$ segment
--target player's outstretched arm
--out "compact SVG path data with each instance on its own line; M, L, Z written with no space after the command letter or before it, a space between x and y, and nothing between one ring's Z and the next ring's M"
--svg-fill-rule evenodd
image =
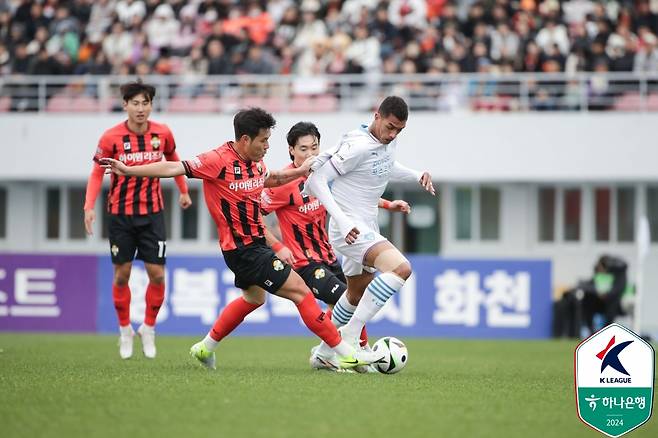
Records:
M110 158L104 158L100 160L102 166L107 172L111 172L123 176L150 177L156 177L160 178L173 177L185 174L185 170L182 162L166 161L135 166L127 166L120 161Z
M402 182L417 182L427 191L433 195L435 195L435 191L432 182L431 175L427 172L420 172L409 168L396 161L393 166L391 176L391 180Z
M300 177L308 175L315 158L316 157L309 157L299 168L283 169L270 172L264 184L265 187L275 187L283 185Z
M192 205L192 201L190 196L188 192L188 188L186 180L183 175L175 176L175 182L178 188L180 193L179 200L179 206L184 209L186 209ZM165 157L167 161L176 161L174 162L182 161L175 150L169 153L165 153Z
M402 200L397 200L391 201L381 198L380 199L378 204L378 208L385 209L390 211L406 213L406 214L410 213L410 205L406 201Z

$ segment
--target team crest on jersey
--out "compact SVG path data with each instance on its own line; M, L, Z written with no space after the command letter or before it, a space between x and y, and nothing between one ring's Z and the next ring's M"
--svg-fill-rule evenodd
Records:
M275 271L280 271L284 269L284 265L280 260L276 259L275 259L272 264Z
M119 252L119 248L115 245L112 245L111 250L111 252L115 258L117 256Z
M124 150L130 150L131 148L131 143L129 142L124 142L123 144Z
M151 145L153 149L158 149L160 146L160 140L158 136L156 135L152 135L151 141Z
M258 172L262 174L263 170L262 164L261 163L257 163L256 165Z
M314 271L314 277L318 280L319 280L325 277L325 270L321 268L319 268Z
M236 175L240 175L241 173L241 167L239 166L235 166L234 169L234 174Z

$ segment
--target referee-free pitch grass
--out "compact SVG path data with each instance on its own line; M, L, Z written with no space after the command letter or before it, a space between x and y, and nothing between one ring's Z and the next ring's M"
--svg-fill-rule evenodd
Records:
M217 351L218 371L210 372L197 366L186 353L196 338L159 336L157 340L158 356L155 360L144 359L136 337L134 358L126 361L119 359L115 336L32 334L0 334L0 435L4 437L257 437L407 438L412 437L590 437L601 435L581 423L576 414L573 383L573 341L484 341L405 339L411 356L407 367L398 375L329 373L309 369L308 354L314 338L262 338L236 337L226 339ZM631 433L633 437L658 437L655 418Z

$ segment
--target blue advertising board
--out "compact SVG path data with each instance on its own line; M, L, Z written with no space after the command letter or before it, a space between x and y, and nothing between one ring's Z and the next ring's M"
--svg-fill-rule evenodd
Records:
M458 260L419 255L409 257L414 273L405 286L382 310L368 327L370 333L377 335L474 338L549 338L552 313L551 298L551 263L545 260ZM167 286L165 300L158 317L158 333L163 334L192 334L201 336L207 332L217 316L226 304L242 293L233 286L233 276L220 257L168 256L166 271ZM251 314L237 330L236 334L259 335L305 335L310 334L303 325L294 305L285 299L270 295L266 304ZM117 332L117 325L111 293L112 267L107 257L99 257L98 280L99 301L97 329L102 332ZM134 263L130 284L132 293L131 320L137 324L143 321L145 307L144 296L148 279L141 263Z

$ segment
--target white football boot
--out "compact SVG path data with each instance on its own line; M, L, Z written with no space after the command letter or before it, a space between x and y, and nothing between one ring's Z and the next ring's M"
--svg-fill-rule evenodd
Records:
M319 370L337 371L341 370L340 365L338 361L334 352L332 351L330 355L323 355L318 352L319 344L311 349L311 355L309 361L311 368Z
M138 328L137 333L141 338L143 353L146 358L152 359L156 357L155 332L155 328L147 325L143 324Z
M122 359L128 359L132 357L133 351L133 340L135 333L131 325L129 325L124 327L120 327L119 348L119 354Z

